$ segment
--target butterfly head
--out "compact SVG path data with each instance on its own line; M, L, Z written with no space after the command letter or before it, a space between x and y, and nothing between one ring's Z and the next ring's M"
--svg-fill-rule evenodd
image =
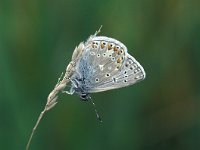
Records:
M73 91L78 94L81 99L81 100L86 101L90 98L89 93L87 93L83 86L84 80L84 79L77 78L79 79L75 78L71 80L72 84L72 86L70 91Z

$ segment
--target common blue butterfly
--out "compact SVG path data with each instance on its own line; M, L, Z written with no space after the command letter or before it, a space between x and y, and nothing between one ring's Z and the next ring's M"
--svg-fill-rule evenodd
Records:
M68 94L73 94L74 92L78 94L82 100L87 100L90 93L95 93L125 87L136 83L144 79L146 75L144 69L134 57L129 54L125 45L116 39L104 36L98 36L94 35L90 36L88 40L84 43L82 43L82 55L76 63L75 69L73 74L70 79L72 85L70 91L67 91Z

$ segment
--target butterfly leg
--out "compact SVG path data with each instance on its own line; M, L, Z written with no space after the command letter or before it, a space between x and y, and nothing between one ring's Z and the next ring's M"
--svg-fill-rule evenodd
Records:
M69 95L71 95L76 91L72 88L68 91L62 91L62 93L65 93Z

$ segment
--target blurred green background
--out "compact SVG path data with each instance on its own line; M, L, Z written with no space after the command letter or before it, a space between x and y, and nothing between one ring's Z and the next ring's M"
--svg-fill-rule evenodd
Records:
M0 116L0 150L19 150L24 149L37 118L45 105L47 96L56 83L58 78L69 62L75 46L84 41L103 24L103 28L100 34L118 39L128 47L129 51L143 66L148 76L145 80L133 86L116 90L94 94L92 96L103 119L102 125L97 120L92 105L88 102L80 102L78 95L61 95L57 106L46 114L38 128L29 149L45 150L67 150L109 150L113 149L118 150L124 149L129 150L200 150L200 45L200 1L196 0L126 0L103 0L99 1L89 0L59 0L55 1L49 0L0 0Z

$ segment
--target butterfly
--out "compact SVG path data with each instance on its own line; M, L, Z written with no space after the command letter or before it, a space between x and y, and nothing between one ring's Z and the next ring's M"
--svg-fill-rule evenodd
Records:
M102 92L104 91L116 89L132 85L144 79L146 75L144 69L136 59L128 53L128 51L125 45L116 39L104 36L98 36L94 35L90 36L86 42L82 44L82 54L76 63L73 74L70 79L71 83L71 89L66 93L69 94L77 93L82 100L86 100L90 98L89 94L92 93Z

